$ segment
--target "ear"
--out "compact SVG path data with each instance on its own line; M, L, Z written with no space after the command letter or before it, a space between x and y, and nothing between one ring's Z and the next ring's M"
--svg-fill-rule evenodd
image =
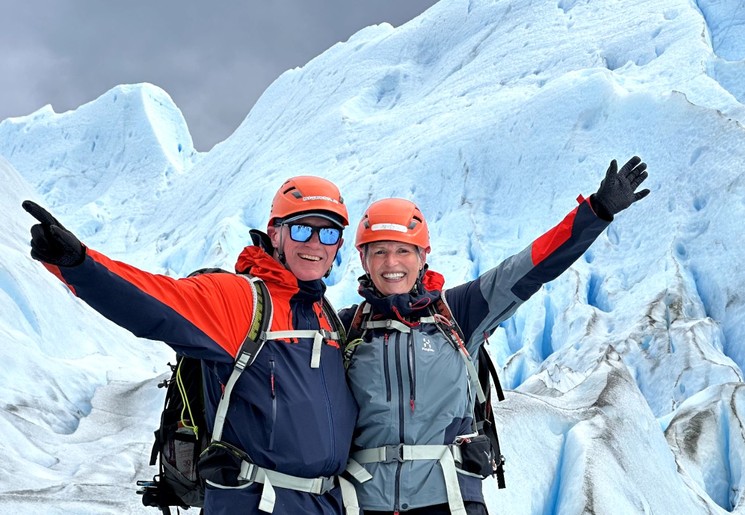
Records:
M420 263L419 270L422 270L424 266L426 263L427 258L427 254L431 251L429 247L425 249L419 249L419 253Z
M267 234L271 241L272 245L275 249L279 249L281 227L269 226L267 228Z
M365 257L366 257L365 247L361 248L363 249L359 249L359 254L362 267L365 272L365 273L369 274L369 270L368 270Z

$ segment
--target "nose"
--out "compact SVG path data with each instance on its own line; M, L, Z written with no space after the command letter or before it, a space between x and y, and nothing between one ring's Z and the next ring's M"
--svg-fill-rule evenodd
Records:
M310 239L305 243L308 244L313 244L317 246L321 246L322 244L320 241L320 236L319 231L315 230L311 233L311 235Z
M385 258L385 264L389 266L393 265L397 263L398 263L398 258L395 253L391 252L390 253L386 253Z

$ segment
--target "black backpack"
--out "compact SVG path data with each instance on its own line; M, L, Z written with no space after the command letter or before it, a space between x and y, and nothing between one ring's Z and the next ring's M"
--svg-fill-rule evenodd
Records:
M155 439L151 453L150 466L159 465L159 473L150 481L138 481L137 485L141 487L137 493L142 495L142 501L145 506L159 507L166 514L170 513L169 506L176 506L187 509L191 506L203 507L204 490L197 471L197 465L200 454L209 445L210 437L204 414L201 361L177 354L176 365L169 363L172 373L170 378L158 384L159 388L167 388L160 426L155 432Z
M484 343L479 347L477 359L478 367L478 379L485 396L485 402L481 403L477 402L475 408L475 418L480 434L484 434L489 437L496 456L496 464L495 473L499 489L506 488L504 470L505 459L501 452L491 398L491 388L492 380L498 401L504 401L505 399L496 368L486 348L488 334L484 333Z
M167 388L160 426L156 431L150 462L151 467L158 464L158 473L150 480L137 481L143 505L159 508L164 514L168 515L172 506L183 508L202 507L204 500L204 484L199 476L197 466L201 454L210 445L212 428L208 428L204 412L203 375L201 360L177 354L175 366L169 362L172 377L158 384L159 388ZM250 330L236 361L247 353L254 357L265 342L263 336L271 319L271 302L265 286L261 280L253 282L256 287L256 313ZM191 273L189 277L205 273L230 273L218 268L204 268ZM253 361L250 357L247 366Z
M501 452L491 400L491 390L492 380L499 402L505 399L496 368L485 346L488 334L484 333L484 344L480 345L477 357L473 360L477 365L477 375L479 384L484 396L482 401L477 399L474 408L474 420L476 424L478 433L487 437L491 445L491 452L493 459L490 469L491 474L496 476L498 488L502 489L506 486L505 482L504 467L505 459ZM449 307L442 297L431 307L431 313L434 317L436 326L451 343L456 350L465 352L465 340L462 331L455 320ZM357 307L347 332L347 345L345 349L345 366L347 365L356 346L363 335L363 322L370 318L372 314L365 307L364 301Z

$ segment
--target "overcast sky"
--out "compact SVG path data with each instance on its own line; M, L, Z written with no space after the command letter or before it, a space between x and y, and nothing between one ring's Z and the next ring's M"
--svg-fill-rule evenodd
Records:
M229 136L245 117L262 92L284 71L304 64L337 42L344 41L361 28L383 22L398 26L413 18L434 4L437 0L220 0L213 2L190 0L0 0L0 119L28 114L50 103L57 113L73 109L96 98L118 84L150 82L166 90L183 112L198 150L205 151Z

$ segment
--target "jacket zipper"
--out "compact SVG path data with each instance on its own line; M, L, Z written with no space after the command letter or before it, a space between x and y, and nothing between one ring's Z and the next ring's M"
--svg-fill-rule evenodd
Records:
M402 445L405 441L404 420L405 415L404 408L404 402L403 383L400 348L400 338L401 332L396 332L395 352L396 358L396 371L398 384L399 398L399 441ZM396 474L394 504L394 511L400 511L400 487L401 475L403 463L400 460L397 464Z
M325 375L324 361L322 360L318 369L326 399L326 406L329 423L329 446L331 453L329 463L334 463L336 460L336 442L335 429L336 425L333 413L332 404L328 389L328 384ZM311 310L316 326L317 324L316 330L321 331L321 324L320 317L316 315L311 306ZM320 309L321 313L323 312L322 301L318 301L321 302ZM314 325L309 326L314 328ZM326 344L323 342L322 346Z
M392 395L391 390L391 383L389 367L389 359L388 355L389 347L389 333L384 333L384 357L383 355L384 362L384 371L386 390L386 398L387 402L391 402Z
M272 423L269 442L268 450L273 450L273 446L276 426L277 405L276 394L275 371L275 363L274 359L269 359L270 373L270 387L272 403L272 410L271 417Z
M412 414L415 410L416 392L415 360L414 337L413 332L408 335L408 370L410 378L410 407Z
M336 461L335 444L336 440L335 431L335 422L331 405L331 401L325 376L323 363L323 359L320 367L318 368L319 378L325 396L328 425L329 447L331 454L329 457L329 463L333 463ZM321 326L320 319L315 310L314 305L310 305L298 310L305 320L305 325L300 323L300 316L297 318L299 323L298 328L304 325L307 329L316 330L320 330Z

